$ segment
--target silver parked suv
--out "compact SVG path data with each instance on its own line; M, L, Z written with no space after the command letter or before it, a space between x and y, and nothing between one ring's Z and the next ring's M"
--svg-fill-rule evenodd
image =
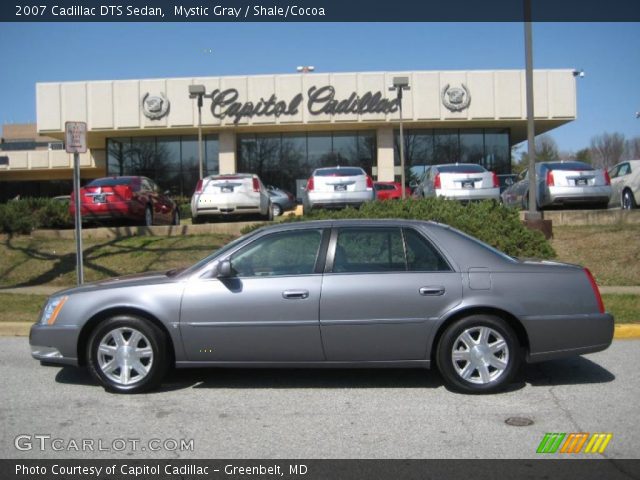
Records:
M342 208L348 206L358 207L364 203L375 199L375 193L372 179L361 167L338 167L321 168L315 169L307 182L303 199L304 212L307 213L316 208Z

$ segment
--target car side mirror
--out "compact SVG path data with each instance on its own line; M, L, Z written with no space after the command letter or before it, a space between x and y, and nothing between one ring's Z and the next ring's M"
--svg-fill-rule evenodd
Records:
M233 275L233 271L230 260L223 260L218 264L217 269L216 276L220 278L228 278L232 276Z

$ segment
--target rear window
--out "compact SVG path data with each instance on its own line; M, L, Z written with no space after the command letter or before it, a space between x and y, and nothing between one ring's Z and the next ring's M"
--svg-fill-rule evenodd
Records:
M549 163L542 165L551 170L580 171L586 170L590 171L594 170L592 166L582 162L560 162L556 163Z
M343 168L333 168L319 169L314 172L313 176L354 176L365 175L365 172L359 168L354 168L347 167Z
M87 184L88 187L99 187L110 186L127 185L131 185L135 182L133 177L111 177L109 178L103 178L94 180Z
M457 165L445 165L437 167L438 172L443 173L481 173L486 172L486 169L479 165L473 164L461 164Z

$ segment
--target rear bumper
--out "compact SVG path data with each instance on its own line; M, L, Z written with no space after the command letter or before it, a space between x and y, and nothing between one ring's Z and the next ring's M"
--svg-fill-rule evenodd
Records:
M134 201L122 201L120 202L113 202L97 204L81 204L81 214L83 218L92 219L127 218L127 219L138 220L144 218L145 207ZM75 215L75 207L72 202L70 209L71 216Z
M569 316L564 315L537 317L526 317L521 319L527 333L529 341L529 352L526 359L530 363L601 351L609 347L613 339L614 329L614 317L606 312L605 314L589 314Z
M77 350L77 343L79 332L79 328L74 326L63 326L34 324L31 328L29 338L29 342L31 349L31 354L34 359L49 363L65 365L78 365Z
M549 205L570 204L593 203L599 203L604 204L608 203L612 193L611 186L602 186L600 187L549 187L549 193L546 204Z
M307 195L307 204L313 208L338 208L348 206L358 206L364 203L375 199L375 193L372 189L367 191L349 192L309 192Z
M500 190L497 186L496 188L485 188L453 189L435 189L436 196L447 198L447 199L473 201L474 200L494 200L499 201L500 197Z

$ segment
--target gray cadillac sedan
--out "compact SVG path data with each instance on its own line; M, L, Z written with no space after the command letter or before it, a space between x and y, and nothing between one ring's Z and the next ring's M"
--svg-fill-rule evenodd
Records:
M234 241L188 269L108 280L62 291L50 297L29 336L33 357L44 362L88 367L99 383L112 392L133 393L159 386L168 367L437 367L449 387L462 392L493 392L509 384L522 361L533 362L604 350L612 343L613 317L606 313L595 281L587 268L547 261L525 261L513 258L459 231L442 224L404 220L349 220L290 223L259 229Z

